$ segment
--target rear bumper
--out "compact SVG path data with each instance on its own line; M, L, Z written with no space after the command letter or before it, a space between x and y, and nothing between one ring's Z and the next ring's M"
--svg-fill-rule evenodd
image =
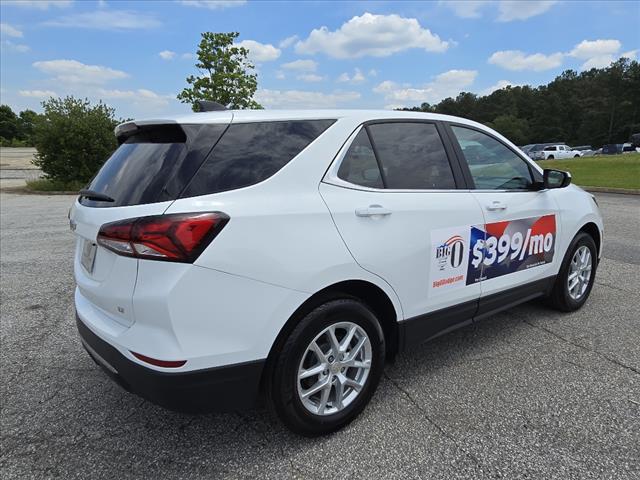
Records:
M162 372L145 367L126 358L115 348L92 332L76 315L77 327L84 347L96 363L115 381L126 390L136 394L156 404L173 410L186 412L227 411L251 408L256 404L259 396L260 381L265 361L256 361L208 369L177 373Z

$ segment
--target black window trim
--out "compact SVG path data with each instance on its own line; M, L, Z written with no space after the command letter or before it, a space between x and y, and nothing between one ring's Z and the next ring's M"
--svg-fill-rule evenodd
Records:
M502 140L490 132L472 125L451 121L442 122L443 126L446 131L464 175L467 187L466 188L475 192L527 192L538 191L538 188L506 189L477 189L465 157L456 136L451 127L455 126L468 129L473 130L486 135L500 143L515 155L524 161L529 170L534 187L542 181L542 174L531 164L529 159L526 158L511 147Z
M391 119L377 119L366 121L357 126L340 148L333 161L324 176L322 182L349 189L384 193L446 193L464 191L469 189L457 156L444 124L442 121L430 119L399 118ZM386 180L375 144L368 127L377 124L387 124L389 123L425 123L435 125L443 145L453 176L456 187L448 189L396 189L386 188ZM368 187L351 183L338 177L339 168L353 142L363 128L366 132L372 146L383 181L384 188Z

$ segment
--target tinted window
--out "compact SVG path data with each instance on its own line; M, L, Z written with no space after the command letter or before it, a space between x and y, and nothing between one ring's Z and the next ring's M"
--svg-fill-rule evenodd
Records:
M426 123L397 123L374 124L369 127L373 143L380 160L383 170L383 178L386 188L395 189L455 189L455 183L452 171L441 139L434 124Z
M111 207L136 205L176 199L200 166L225 129L227 125L174 125L145 126L124 141L104 164L87 188L110 196L115 202L98 202L84 198L80 200L83 205L98 207Z
M365 129L363 127L354 140L340 165L338 173L339 178L353 184L360 185L372 188L382 188L384 187L374 152L370 141Z
M525 161L505 145L488 135L478 131L462 127L452 126L453 131L459 143L470 170L477 189L524 189L529 187L532 182L531 172Z
M194 177L181 197L188 197L226 191L256 184L270 177L283 167L330 126L336 120L262 122L239 124L232 124Z

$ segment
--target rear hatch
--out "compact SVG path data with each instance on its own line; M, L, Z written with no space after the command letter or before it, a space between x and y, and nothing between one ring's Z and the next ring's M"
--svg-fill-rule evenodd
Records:
M220 118L217 123L203 124L147 123L143 124L129 123L121 126L116 131L120 145L85 189L89 192L77 199L70 213L70 224L76 235L76 247L74 263L74 273L79 292L78 305L91 310L93 317L115 321L123 327L129 327L134 321L132 300L136 282L138 266L138 259L119 255L97 244L96 239L101 226L107 223L133 218L162 214L182 192L204 161L231 121L231 112L220 112Z

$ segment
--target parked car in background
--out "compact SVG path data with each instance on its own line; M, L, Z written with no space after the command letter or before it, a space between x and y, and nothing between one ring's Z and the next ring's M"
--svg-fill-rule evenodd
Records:
M592 156L596 153L595 149L590 145L582 145L580 146L575 146L570 149L575 150L581 152L581 156L585 157Z
M635 153L638 151L640 151L640 149L634 146L634 144L630 143L624 143L622 149L622 153L625 154L631 153Z
M557 144L559 142L554 142L552 143L545 143L535 144L529 148L527 152L525 152L531 159L536 160L543 160L544 158L543 151L546 146L553 145Z
M575 158L581 157L583 155L580 151L571 149L570 147L564 144L554 144L545 146L542 150L536 153L536 157L532 157L533 159L538 160L558 159Z
M601 150L601 154L606 155L621 154L623 150L623 144L607 144L603 146Z
M522 152L529 156L529 152L537 145L535 144L529 144L521 147L520 148Z

